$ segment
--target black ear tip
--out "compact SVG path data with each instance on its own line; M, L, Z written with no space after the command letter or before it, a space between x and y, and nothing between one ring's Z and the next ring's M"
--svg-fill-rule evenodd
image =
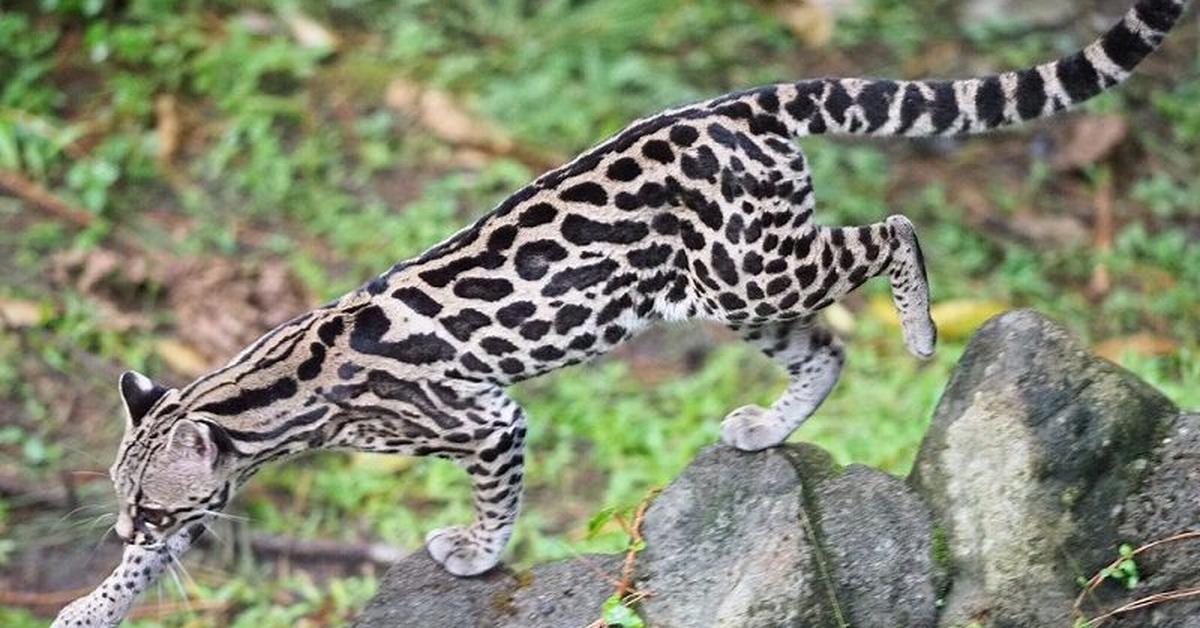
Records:
M155 383L146 376L133 370L124 372L120 377L119 382L120 392L127 409L130 421L136 426L153 405L166 393L167 389Z
M130 393L135 394L139 393L146 394L150 393L156 386L153 381L144 375L134 370L128 370L123 372L119 379L119 384L123 393L129 394Z

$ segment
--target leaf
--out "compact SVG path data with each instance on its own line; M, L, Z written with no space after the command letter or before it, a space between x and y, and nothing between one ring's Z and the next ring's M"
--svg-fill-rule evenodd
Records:
M418 458L398 456L383 456L366 453L355 453L350 455L350 464L355 469L368 470L375 470L398 473L411 469L418 464Z
M181 374L191 376L197 376L206 372L209 368L209 361L195 348L181 341L173 339L162 339L157 342L154 347L156 353L167 365L170 369Z
M298 11L290 11L283 16L283 20L287 25L297 43L303 48L326 52L333 52L338 46L339 40L330 30L312 18Z
M42 306L34 302L21 300L0 298L0 327L14 329L35 326L44 320L44 310Z
M1053 159L1052 164L1055 169L1061 171L1082 169L1100 163L1111 155L1129 135L1129 124L1122 115L1094 115L1080 118L1073 126L1070 140L1057 152Z
M837 333L848 336L853 334L856 326L855 316L850 310L840 303L834 303L823 311L824 322Z
M482 147L492 152L507 153L513 151L513 141L493 124L476 116L458 104L452 95L445 91L424 87L402 79L396 79L389 84L385 98L387 105L414 117L420 124L440 139L452 144Z
M616 513L615 507L606 507L589 519L587 526L586 539L591 540L612 520Z
M618 626L625 628L645 628L645 623L635 610L624 604L619 596L614 594L602 604L602 619L607 626L614 628Z
M1179 351L1180 347L1179 343L1173 339L1146 333L1141 333L1132 335L1110 338L1092 347L1095 353L1111 361L1119 363L1124 356L1131 355L1146 357L1155 357L1172 355Z
M989 319L1010 309L1009 305L998 301L963 299L935 303L931 309L931 316L937 325L940 338L948 340L966 339ZM871 299L868 306L868 312L870 316L893 327L899 328L899 317L890 300L885 295Z
M816 48L828 45L832 39L835 28L836 17L830 8L814 2L785 2L772 7L774 15L789 28L795 36L809 46Z
M936 304L931 309L931 314L939 329L939 335L944 338L953 340L967 338L988 320L1010 308L1007 304L995 301L979 300L952 300Z

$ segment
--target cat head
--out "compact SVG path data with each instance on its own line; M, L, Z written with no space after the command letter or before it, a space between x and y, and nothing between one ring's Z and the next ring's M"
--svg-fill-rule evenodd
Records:
M189 413L178 401L180 392L159 385L143 375L130 371L120 376L119 387L126 411L125 431L116 459L110 471L118 499L117 534L127 543L138 545L158 545L178 529L224 507L233 490L231 450L228 437L217 424L196 413Z

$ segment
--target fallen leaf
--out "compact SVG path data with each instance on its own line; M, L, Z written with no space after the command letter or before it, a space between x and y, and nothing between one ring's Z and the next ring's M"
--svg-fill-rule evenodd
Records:
M449 93L441 90L424 87L402 79L397 79L390 82L384 99L388 105L414 117L420 124L439 138L450 143L485 148L491 152L506 153L513 151L513 142L509 137L489 122L474 115L459 105Z
M856 322L854 314L847 308L840 303L834 303L823 311L824 322L833 330L840 335L848 336L852 334L856 327Z
M1073 123L1069 141L1058 150L1052 161L1053 168L1059 171L1077 170L1099 163L1111 155L1115 150L1129 135L1129 126L1126 119L1119 115L1093 115L1080 118Z
M337 36L324 26L312 18L299 11L290 11L284 14L283 18L297 43L304 48L332 52L337 49L339 42Z
M931 315L938 327L940 337L946 339L957 340L968 338L987 321L995 316L1011 309L1009 305L1001 302L984 300L967 300L953 300L937 303L931 309Z
M355 469L370 470L379 470L393 472L404 472L415 466L418 462L418 458L399 456L383 456L366 453L352 453L350 463Z
M826 46L831 40L834 32L835 18L828 9L815 3L803 2L776 5L773 10L777 18L787 26L796 37L812 48Z
M157 341L154 346L155 352L166 364L172 370L186 376L195 377L207 372L211 366L209 360L193 347L179 340L170 338Z
M931 308L931 316L937 325L940 339L949 340L959 340L968 338L989 319L1010 309L1009 305L998 301L959 299L936 303ZM868 312L873 318L898 329L900 324L899 317L890 299L885 296L878 296L871 299L868 305Z
M15 329L35 326L42 322L44 310L40 304L30 301L0 298L0 328Z
M1177 352L1180 348L1178 342L1173 339L1146 333L1141 333L1132 335L1110 338L1094 346L1093 351L1102 357L1114 362L1120 362L1122 357L1129 354L1145 357L1169 356Z
M1084 245L1091 240L1089 230L1077 219L1071 216L1049 215L1031 209L1018 212L1008 220L1006 225L1010 234L1045 247L1068 248Z

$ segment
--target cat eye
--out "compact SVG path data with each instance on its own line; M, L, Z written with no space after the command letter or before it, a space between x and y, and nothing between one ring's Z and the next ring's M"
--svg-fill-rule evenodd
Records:
M146 524L155 527L162 527L165 523L167 519L167 514L165 510L154 508L147 508L143 507L138 509L137 513L137 517Z

